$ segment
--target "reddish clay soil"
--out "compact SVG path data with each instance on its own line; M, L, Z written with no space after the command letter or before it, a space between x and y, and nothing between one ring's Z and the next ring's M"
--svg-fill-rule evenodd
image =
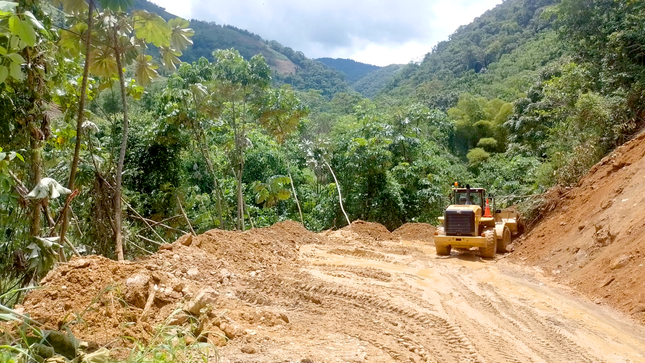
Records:
M547 216L532 231L518 240L511 259L525 264L539 266L548 274L578 290L597 303L611 305L645 324L645 132L634 139L620 147L592 168L586 176L582 178L576 187L569 189L558 188L550 191L543 213Z
M533 270L513 264L501 256L494 260L483 260L471 253L454 253L447 257L437 257L433 245L419 238L432 231L431 226L415 225L404 226L398 233L390 233L382 225L358 221L340 230L314 234L297 223L289 221L266 228L240 232L213 230L198 236L187 235L151 256L134 262L120 263L96 256L76 258L52 271L42 282L43 288L30 292L23 305L16 308L52 329L69 328L77 338L90 343L93 348L105 346L117 357L127 354L132 343L126 336L150 343L160 325L176 331L188 329L202 341L207 341L218 347L220 362L503 362L642 362L645 355L645 330L618 313L576 297Z
M391 233L398 236L403 239L410 240L417 240L427 242L433 242L435 227L429 224L423 223L406 223Z

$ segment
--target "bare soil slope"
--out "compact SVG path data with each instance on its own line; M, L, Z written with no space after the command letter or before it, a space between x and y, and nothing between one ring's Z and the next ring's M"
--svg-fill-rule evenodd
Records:
M569 190L550 191L557 200L551 213L529 233L516 242L516 248L512 258L530 264L540 266L548 273L568 283L598 303L606 303L618 308L641 322L645 323L645 132L634 139L620 147L592 168L576 187Z
M309 232L296 222L284 222L271 227L241 232L211 231L196 237L185 236L154 255L137 262L119 263L98 257L77 258L51 272L43 282L44 287L29 294L22 309L53 330L66 324L79 338L98 346L115 348L132 346L125 335L147 342L161 323L186 327L197 320L194 330L204 339L218 346L222 362L618 362L645 362L645 330L606 308L577 299L541 277L502 258L487 262L468 252L439 259L431 242L396 236L379 224L359 222L341 230L319 234ZM408 226L408 230L424 230L425 226Z

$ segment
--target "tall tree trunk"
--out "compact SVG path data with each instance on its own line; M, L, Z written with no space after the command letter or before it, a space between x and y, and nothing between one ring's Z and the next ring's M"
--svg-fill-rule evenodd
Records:
M339 204L349 226L351 223L346 212L345 212L342 200L342 196L340 186L334 172L333 171L329 163L325 160L324 161L324 162L327 166L333 177L336 184L337 189L339 197Z
M76 131L76 139L74 155L73 157L68 184L68 188L71 190L75 190L75 180L80 154L82 134L82 127L85 108L86 94L89 72L89 57L91 49L91 32L93 20L93 15L94 5L93 0L89 0L88 21L88 28L86 38L86 47L85 60L78 111ZM60 235L61 237L61 241L64 241L69 224L68 209L64 209L62 217L62 222Z
M243 231L244 231L244 214L242 181L244 158L244 125L243 121L240 130L236 117L236 112L235 103L233 100L232 105L233 123L235 146L235 154L236 152L234 170L236 174L237 184L237 229Z
M201 144L199 147L206 162L210 173L212 174L214 188L216 192L217 200L217 205L219 217L219 229L225 229L223 215L222 201L223 197L220 189L218 180L214 168L213 164L207 149L207 144L205 140L205 136L203 134L203 130L200 129L199 132L196 130L193 124L193 129L196 137Z
M127 146L129 125L125 83L121 58L121 51L116 47L115 52L119 78L123 111L123 133L117 169L114 202L115 207L116 251L118 261L123 261L124 259L122 235L122 209L121 205L122 185L122 176L124 164L125 154ZM116 35L115 37L115 45L116 43Z
M238 229L244 232L245 228L244 209L243 189L242 184L243 162L239 161L238 169L237 174L237 201Z
M31 181L32 185L37 185L41 180L43 176L42 163L42 142L32 136L30 140L31 156L31 163L30 167ZM32 236L41 236L41 219L43 208L42 202L44 200L36 200L32 205L31 215L30 234Z
M288 170L288 175L290 179L290 182L291 186L298 209L302 225L304 226L304 222L303 215L301 208L296 191L293 181L293 179L291 175L290 170Z

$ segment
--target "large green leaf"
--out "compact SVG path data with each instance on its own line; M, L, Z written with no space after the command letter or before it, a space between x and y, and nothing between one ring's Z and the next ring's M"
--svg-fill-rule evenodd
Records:
M49 248L55 247L59 247L58 241L60 240L60 237L36 237L38 236L34 237L39 240L43 245L44 247Z
M136 37L159 47L165 46L169 48L172 31L170 27L159 15L145 11L134 11L134 28Z
M140 54L137 59L135 66L135 78L138 83L143 86L150 84L154 78L158 77L158 74L156 70L158 66L152 63L152 56L143 54Z
M9 69L5 66L4 65L0 65L0 83L3 83L6 79L9 73Z
M118 68L114 52L111 48L104 47L102 48L98 48L90 53L90 71L94 74L103 77L109 77L118 74Z
M10 65L9 69L9 73L11 77L18 81L22 81L24 76L21 69L21 65L18 63L12 62Z
M14 62L19 64L23 64L25 63L25 59L20 55L16 53L11 53L6 56L12 60L12 62Z
M161 55L165 68L171 71L175 71L177 69L177 65L181 64L181 60L179 58L182 54L181 52L166 47L162 47L158 49Z
M188 28L189 24L187 20L180 18L176 18L169 20L168 24L172 30L171 39L171 44L174 49L181 51L183 51L193 44L193 42L190 38L196 33L190 28Z
M30 23L26 21L21 20L18 16L14 15L9 18L9 28L12 34L17 36L25 43L29 46L34 46L37 40L37 36L36 32Z
M286 200L290 198L291 194L292 193L288 190L284 189L279 191L278 191L276 195L279 200Z
M87 27L87 23L76 23L68 30L63 29L59 31L60 36L59 41L59 45L64 49L71 53L71 55L77 55L81 53Z
M36 18L30 11L25 11L23 14L25 18L25 22L26 20L32 27L37 29L40 30L45 30L45 29L42 23L38 20Z
M70 194L72 191L64 187L59 183L55 180L51 178L42 178L41 180L34 188L26 197L28 199L39 199L48 198L53 199L57 198L61 195Z

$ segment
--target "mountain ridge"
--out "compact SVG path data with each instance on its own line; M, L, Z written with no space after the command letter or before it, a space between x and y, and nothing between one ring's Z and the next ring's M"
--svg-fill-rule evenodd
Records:
M313 89L320 90L324 96L330 97L339 92L350 91L342 73L320 62L306 57L303 53L284 46L274 40L265 40L261 36L234 26L194 19L190 19L190 25L195 31L193 38L193 45L186 50L180 58L183 61L191 63L202 57L213 60L212 51L219 49L235 48L246 60L257 54L262 54L271 68L274 72L274 83L279 84L291 84L295 89L306 91ZM134 0L133 9L140 9L155 13L167 20L178 16L167 12L164 8L146 0Z

